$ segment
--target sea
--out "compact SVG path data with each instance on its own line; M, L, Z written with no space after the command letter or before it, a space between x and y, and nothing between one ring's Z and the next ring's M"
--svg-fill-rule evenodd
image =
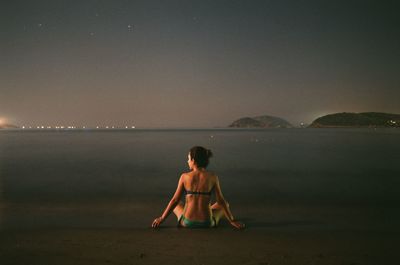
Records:
M190 147L198 145L211 149L214 155L208 168L219 176L223 194L236 218L244 221L249 229L341 230L398 231L400 220L400 130L392 128L293 129L140 129L118 130L0 130L0 230L50 228L148 228L154 218L160 215L174 193L181 173L187 171L187 155ZM176 229L176 219L172 213L163 226ZM222 223L221 230L230 225Z

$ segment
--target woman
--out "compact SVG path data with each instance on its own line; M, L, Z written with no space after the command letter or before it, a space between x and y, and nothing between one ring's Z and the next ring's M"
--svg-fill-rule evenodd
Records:
M169 216L172 210L178 219L178 226L191 228L210 227L216 227L221 218L225 216L232 226L238 229L244 228L244 224L234 219L229 207L222 194L218 178L215 174L206 170L206 168L209 163L209 159L212 155L211 151L200 146L191 147L188 157L188 165L191 172L183 173L180 177L176 191L161 217L156 218L152 224L153 229L157 227ZM213 191L217 202L211 205L210 201ZM180 197L185 192L185 205L180 201Z

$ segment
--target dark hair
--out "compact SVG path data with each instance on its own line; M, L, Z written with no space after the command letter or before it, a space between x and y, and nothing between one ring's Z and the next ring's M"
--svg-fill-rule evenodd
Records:
M206 168L208 166L209 162L209 158L211 158L213 154L212 154L211 150L205 148L201 146L194 146L189 151L191 159L193 159L197 166L200 167Z

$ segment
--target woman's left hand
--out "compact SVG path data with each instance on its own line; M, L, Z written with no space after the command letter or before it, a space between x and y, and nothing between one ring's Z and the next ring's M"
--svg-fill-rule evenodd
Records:
M229 223L235 228L238 229L243 229L245 228L245 224L239 221L233 220Z
M152 226L154 228L156 228L164 221L162 217L159 217L157 218L153 221Z

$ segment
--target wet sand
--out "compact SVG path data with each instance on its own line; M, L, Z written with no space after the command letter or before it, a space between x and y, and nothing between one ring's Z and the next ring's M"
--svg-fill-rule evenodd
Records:
M396 250L398 243L398 234L382 234L348 231L287 231L273 228L261 229L249 228L243 231L235 231L227 227L210 230L197 230L179 229L172 227L165 227L157 230L153 230L149 228L137 229L49 229L6 231L1 232L0 247L1 264L120 264L255 264L259 265L274 264L341 264L345 265L366 264L395 264L398 260L399 256Z
M231 203L233 210L237 217L245 222L248 227L244 230L234 230L224 220L216 229L191 229L177 228L175 216L171 215L160 229L149 228L152 218L157 217L164 204L147 202L142 208L132 202L113 202L115 203L78 205L66 204L16 204L8 205L8 228L0 230L0 259L2 265L13 264L166 264L255 264L259 265L288 264L338 264L342 265L381 264L395 264L400 257L397 251L400 235L396 219L383 221L391 217L378 216L370 208L334 207L309 206L292 204L248 205ZM18 225L18 220L27 220Z

